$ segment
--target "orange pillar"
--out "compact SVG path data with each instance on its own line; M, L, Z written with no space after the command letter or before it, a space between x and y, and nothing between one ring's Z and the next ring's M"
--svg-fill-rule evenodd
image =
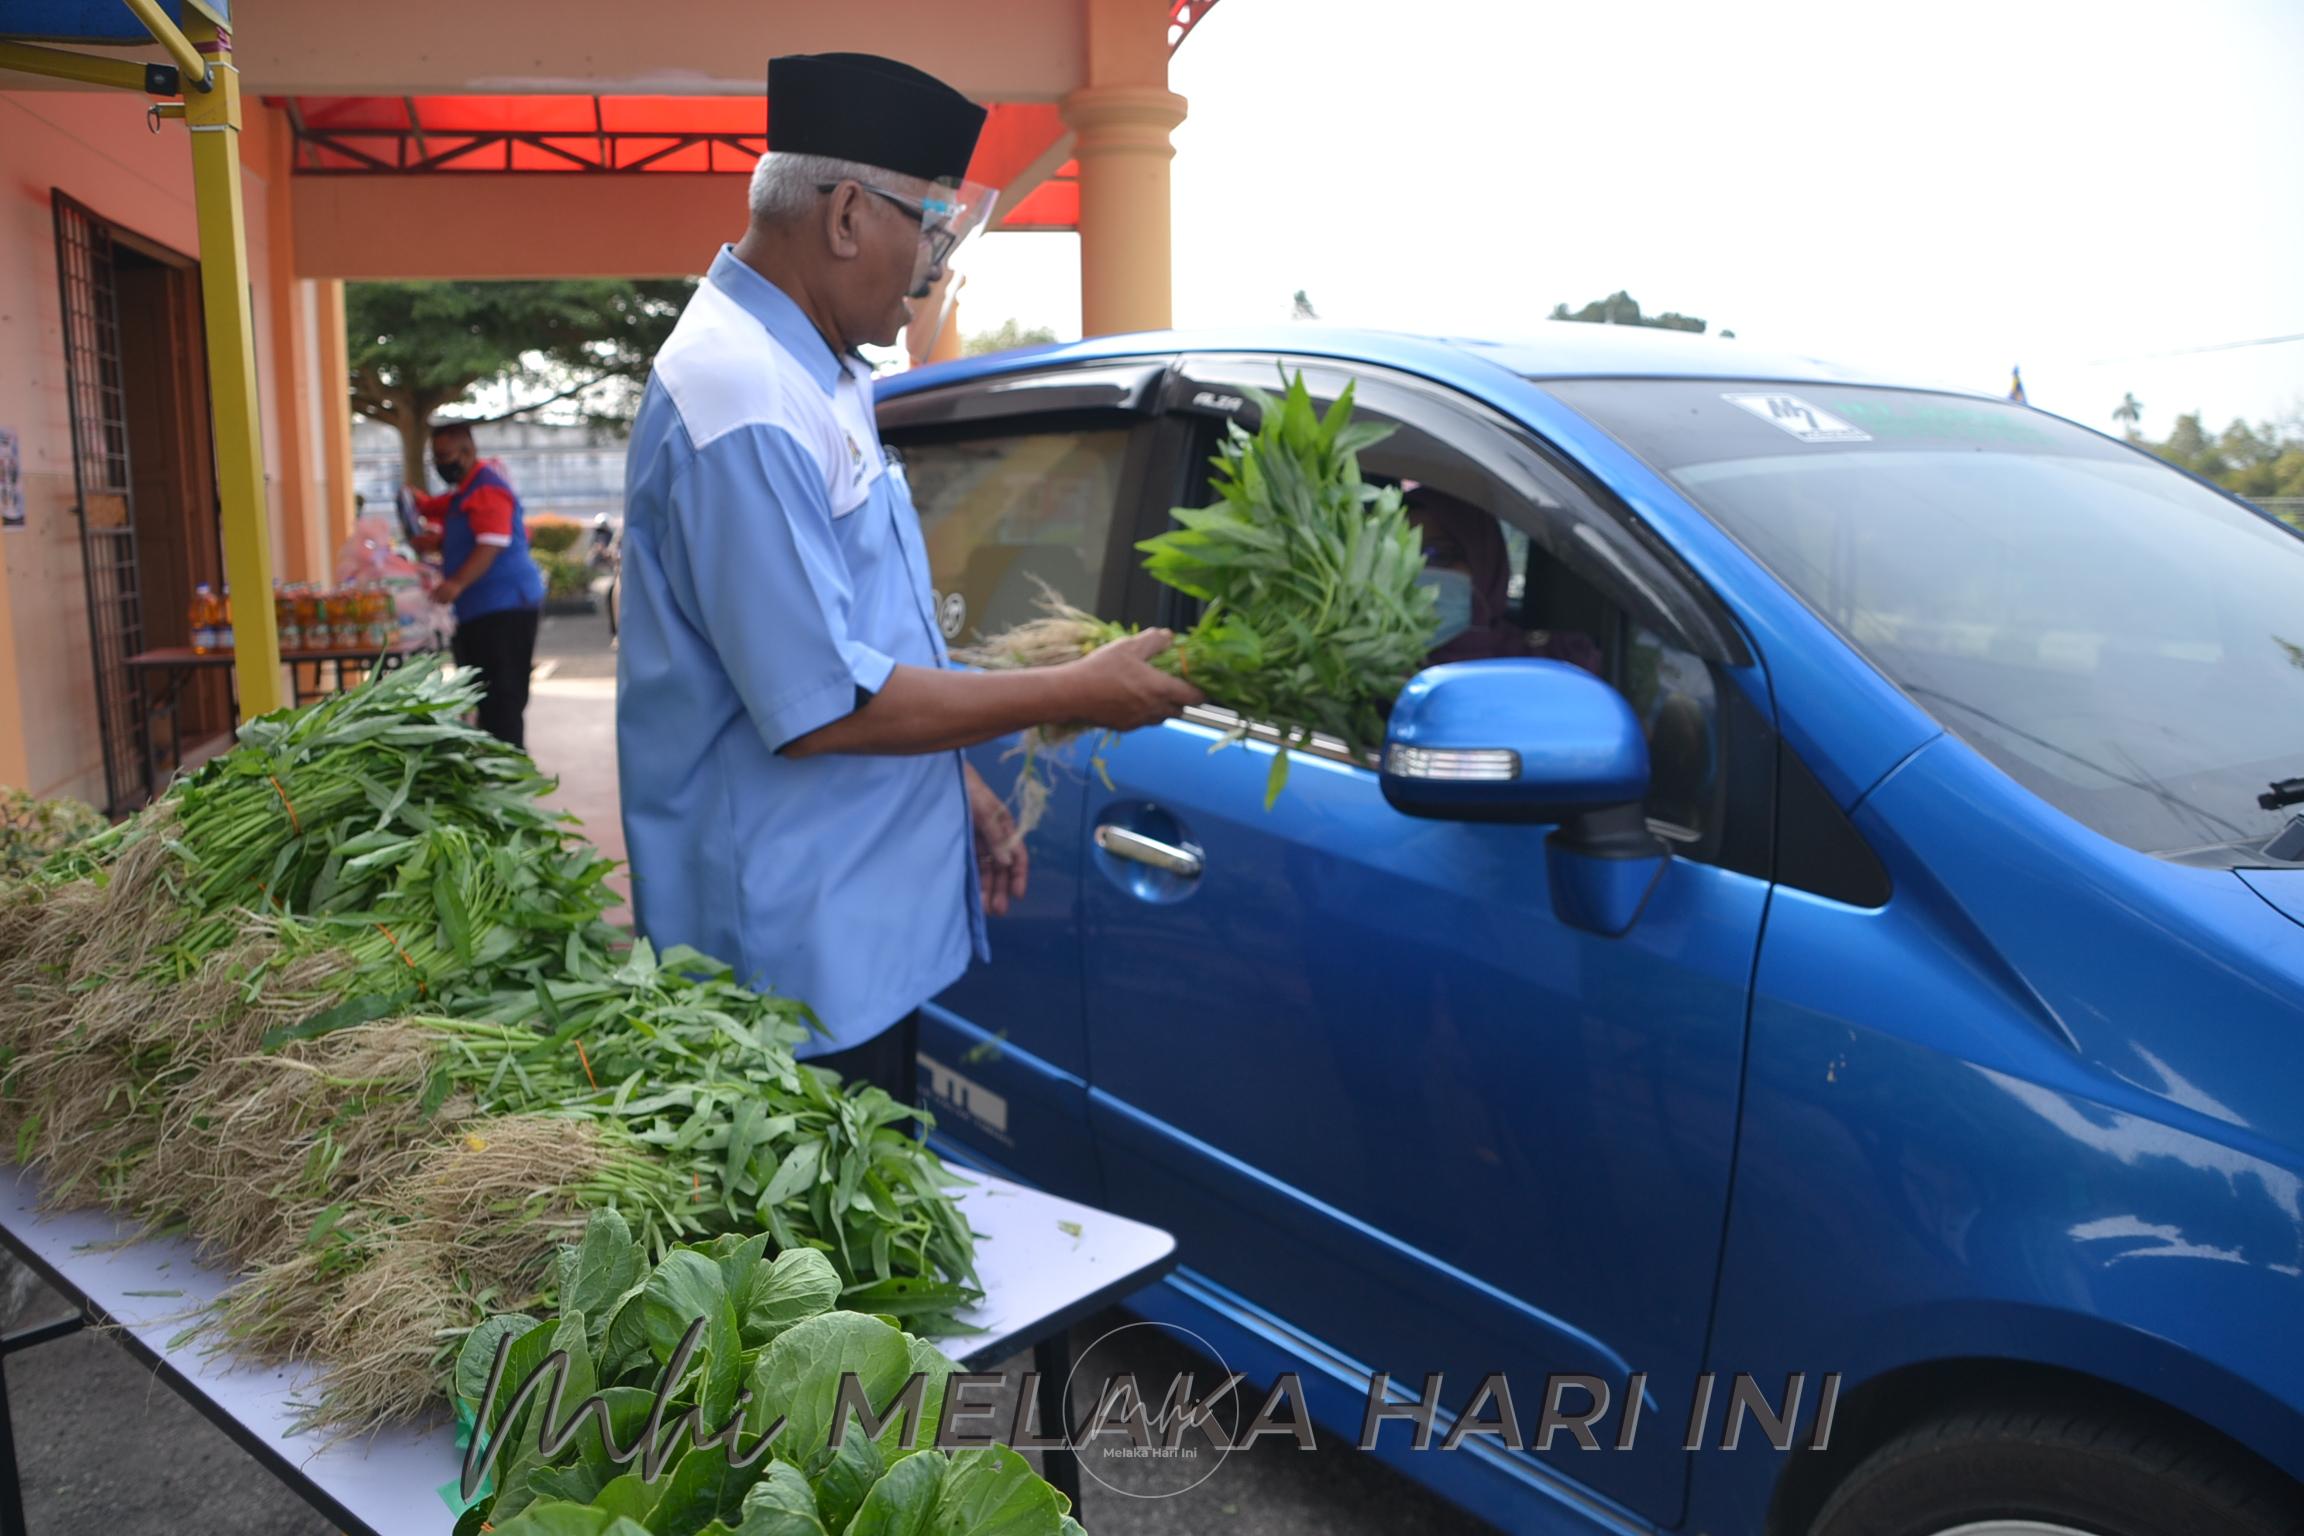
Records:
M926 360L930 362L941 362L956 359L963 355L962 304L955 296L944 326Z
M321 579L331 579L334 553L351 534L354 520L354 479L349 398L348 335L343 281L331 279L318 283L319 376L317 396L326 486L325 546L328 560Z
M1063 119L1075 131L1080 191L1079 227L1083 335L1166 328L1172 323L1170 178L1171 132L1186 117L1186 99L1166 88L1168 6L1161 0L1082 0L1087 40L1087 84L1062 100Z
M963 343L957 285L964 288L966 278L957 272L948 270L943 280L918 305L919 312L928 315L943 314L943 328L932 337L917 333L919 328L908 326L901 339L913 368L962 356ZM949 291L952 299L947 307L946 296Z
M263 118L268 247L267 278L275 384L273 427L279 444L282 562L288 580L324 580L324 515L315 492L311 426L312 390L306 359L306 314L296 270L291 182L296 145L284 112L261 106L250 116Z

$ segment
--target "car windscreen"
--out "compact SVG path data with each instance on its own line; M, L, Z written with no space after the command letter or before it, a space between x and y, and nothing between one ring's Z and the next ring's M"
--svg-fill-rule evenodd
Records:
M2273 781L2304 776L2304 536L2136 450L2025 406L1950 395L1841 385L1609 379L1538 382L1669 478L1919 705L2030 790L2105 835L2144 852L2247 864L2293 813L2258 805Z

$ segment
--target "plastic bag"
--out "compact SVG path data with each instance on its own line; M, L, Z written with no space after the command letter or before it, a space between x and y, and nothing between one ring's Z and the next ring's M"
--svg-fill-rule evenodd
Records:
M384 586L391 594L404 646L445 644L454 626L448 605L432 603L429 593L442 577L440 571L417 560L401 538L400 520L389 512L364 512L338 551L334 576L339 587L372 584Z

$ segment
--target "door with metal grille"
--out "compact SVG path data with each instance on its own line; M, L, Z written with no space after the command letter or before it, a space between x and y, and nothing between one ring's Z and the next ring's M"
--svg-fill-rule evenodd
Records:
M94 672L109 809L117 816L145 799L148 745L140 693L124 662L143 647L143 619L131 494L128 426L122 370L113 236L108 224L60 191L53 198L76 488Z

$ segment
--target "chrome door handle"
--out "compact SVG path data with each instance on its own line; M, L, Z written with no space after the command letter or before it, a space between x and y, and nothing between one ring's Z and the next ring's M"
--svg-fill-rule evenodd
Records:
M1100 849L1117 857L1147 865L1187 879L1197 879L1203 871L1203 851L1191 844L1170 844L1114 824L1097 826L1093 839Z

